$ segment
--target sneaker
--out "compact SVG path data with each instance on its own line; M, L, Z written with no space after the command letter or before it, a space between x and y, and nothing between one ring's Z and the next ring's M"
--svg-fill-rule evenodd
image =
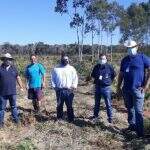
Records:
M90 120L94 123L100 122L99 121L99 119L101 118L93 116L89 118L91 119Z
M108 119L108 121L110 124L113 123L112 119Z

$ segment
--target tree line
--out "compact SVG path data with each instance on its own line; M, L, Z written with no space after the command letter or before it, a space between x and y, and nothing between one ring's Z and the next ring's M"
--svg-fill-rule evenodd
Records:
M0 53L9 52L15 54L29 54L33 53L42 54L61 54L62 51L68 54L79 55L79 59L81 62L83 58L83 54L90 54L93 62L95 56L99 56L100 53L110 53L112 57L112 52L120 53L124 53L125 51L124 47L122 46L124 41L128 39L133 39L139 43L143 52L149 53L150 43L150 0L146 2L142 2L137 4L132 2L131 5L125 8L115 1L101 0L56 0L55 12L60 13L62 16L67 14L71 21L69 22L70 28L75 30L76 34L76 42L72 44L66 45L67 44L59 45L52 45L46 44L42 42L33 43L25 45L19 45L17 44L13 45L9 43L5 43L0 46ZM113 41L115 36L115 30L119 28L121 36L119 45L113 45ZM85 46L84 41L87 35L91 37L91 43ZM104 45L104 40L107 41L109 46ZM107 39L104 39L104 34L107 34Z
M69 55L78 55L78 46L76 43L67 45L66 44L58 45L52 45L46 44L42 42L40 42L24 45L14 44L14 45L7 42L7 43L0 45L0 53L6 53L8 52L15 55L29 55L35 53L39 55L59 55L63 53L61 52L64 52ZM98 55L99 45L97 44L92 45L94 46L90 45L83 45L83 54L88 55L92 55L92 50L93 48L94 56L96 56ZM114 54L115 53L126 53L126 50L124 46L122 45L112 45ZM103 54L104 53L105 53L107 50L109 54L111 51L111 46L109 46L101 45L102 49ZM142 52L149 53L150 45L148 46L143 44L141 47Z
M104 34L107 34L107 41L111 41L109 42L111 53L110 51L111 55L113 51L113 40L114 36L117 36L114 31L118 28L120 31L121 36L120 41L122 44L125 40L129 39L133 39L139 43L146 43L148 46L150 43L150 0L146 2L136 3L131 3L131 5L126 8L125 8L117 3L117 1L99 0L56 0L56 3L55 12L59 13L62 15L68 15L68 16L71 20L69 24L70 24L70 28L74 29L76 32L76 39L78 47L78 54L81 61L82 61L83 48L84 42L85 37L89 35L90 33L91 39L91 43L92 47L91 51L92 55L92 59L94 60L94 50L93 46L96 38L96 36L98 40L95 42L99 44L98 54L103 51L103 46L102 46L105 39L103 37ZM108 48L107 50L106 48L106 54L107 52Z

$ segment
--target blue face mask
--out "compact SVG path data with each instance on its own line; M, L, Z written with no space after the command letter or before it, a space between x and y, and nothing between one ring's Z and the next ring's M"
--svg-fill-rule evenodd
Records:
M103 65L107 63L107 59L101 59L97 62L102 65Z
M134 48L130 48L126 49L128 50L128 55L136 55L137 53L137 48L135 46Z

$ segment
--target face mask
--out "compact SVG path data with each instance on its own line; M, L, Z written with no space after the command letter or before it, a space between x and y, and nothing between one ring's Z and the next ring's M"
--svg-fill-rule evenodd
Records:
M10 60L5 60L4 63L5 66L9 66L12 65L12 61Z
M69 63L68 60L62 59L61 62L62 65L65 66Z
M135 47L133 48L128 48L128 54L131 55L136 55L137 53L137 48Z
M107 63L107 59L101 59L100 61L99 59L99 64L103 65Z

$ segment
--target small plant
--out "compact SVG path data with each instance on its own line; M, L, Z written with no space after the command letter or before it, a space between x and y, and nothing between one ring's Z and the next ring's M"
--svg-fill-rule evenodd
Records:
M26 138L18 144L16 148L18 150L37 150L37 149L33 143L32 143L31 139L27 138Z
M144 120L144 130L146 135L150 135L150 118L148 118Z
M146 101L147 100L150 99L150 93L146 93L145 96Z

